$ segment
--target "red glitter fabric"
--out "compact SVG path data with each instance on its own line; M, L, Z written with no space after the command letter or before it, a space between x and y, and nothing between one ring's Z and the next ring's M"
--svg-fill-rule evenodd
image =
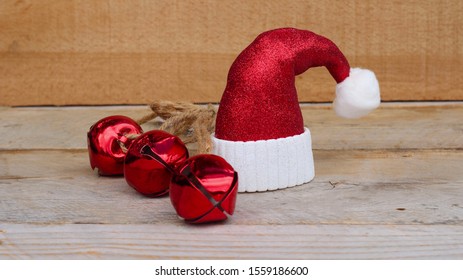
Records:
M312 67L325 66L329 71L338 84L349 76L350 67L346 58L332 41L326 38L309 31L290 28L283 28L262 33L239 55L232 65L229 71L227 85L221 100L216 122L215 137L225 140L236 141L253 141L283 138L304 133L303 119L300 109L295 86L295 76L300 74Z

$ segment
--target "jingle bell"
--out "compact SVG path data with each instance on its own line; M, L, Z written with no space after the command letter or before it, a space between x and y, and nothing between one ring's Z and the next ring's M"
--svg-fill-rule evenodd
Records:
M139 134L143 132L141 127L133 120L124 116L117 115L115 116L111 116L101 119L92 126L87 134L87 139L90 162L92 169L98 168L98 173L105 176L122 175L123 173L123 166L125 154L121 146L129 147L132 141L130 135Z
M169 189L169 184L174 172L175 167L189 157L188 151L185 145L179 138L175 136L160 130L152 130L141 135L134 140L127 152L124 163L124 176L128 184L140 193L146 196L153 197L161 196L167 193Z
M215 155L198 155L185 161L177 168L177 172L172 178L170 185L170 195L171 201L178 215L190 223L201 223L219 221L227 219L227 214L232 215L234 211L238 186L238 174L234 171L233 167L222 158Z

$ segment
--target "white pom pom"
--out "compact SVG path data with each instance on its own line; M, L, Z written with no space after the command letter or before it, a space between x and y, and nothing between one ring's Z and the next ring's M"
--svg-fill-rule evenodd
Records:
M380 103L380 94L379 85L375 75L373 72L367 69L355 68L351 68L349 77L347 78L336 86L336 97L333 103L334 109L337 115L346 118L359 118L366 115L378 107Z

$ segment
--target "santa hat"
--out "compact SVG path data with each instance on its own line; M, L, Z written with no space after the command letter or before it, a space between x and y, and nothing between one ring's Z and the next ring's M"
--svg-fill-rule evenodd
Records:
M380 105L380 95L378 82L373 71L357 68L350 68L348 61L335 44L328 39L309 31L287 28L268 31L261 34L237 57L230 69L226 88L222 97L217 115L215 134L212 135L214 153L226 159L239 173L239 192L250 192L280 189L302 184L311 181L314 176L314 170L310 130L304 126L295 86L295 77L312 67L325 66L337 83L336 90L336 97L333 103L335 112L341 117L350 118L362 117Z

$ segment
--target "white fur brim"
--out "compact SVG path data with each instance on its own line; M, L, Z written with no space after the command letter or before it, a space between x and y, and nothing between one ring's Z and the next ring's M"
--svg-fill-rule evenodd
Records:
M294 136L276 139L255 141L230 141L219 139L212 135L213 147L212 153L223 157L238 173L238 192L252 192L282 189L302 184L311 181L314 177L314 166L310 131L306 127L304 133Z
M380 91L378 82L374 73L367 69L355 68L351 68L349 77L347 78L336 86L336 97L333 103L334 109L337 115L346 118L359 118L366 115L375 109L380 105Z

